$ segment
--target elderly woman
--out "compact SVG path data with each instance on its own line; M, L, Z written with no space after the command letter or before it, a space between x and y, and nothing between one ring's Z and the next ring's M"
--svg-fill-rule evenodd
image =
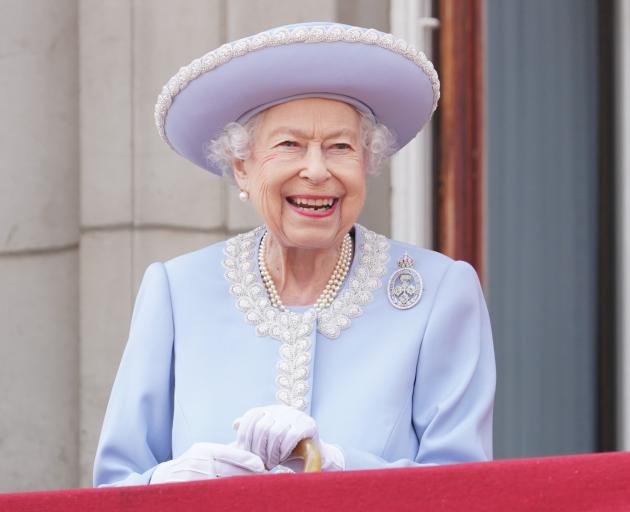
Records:
M388 34L337 24L303 24L276 29L225 45L184 67L164 88L155 110L159 133L173 149L199 166L236 180L242 201L250 200L265 220L265 226L147 269L138 294L127 345L110 398L95 462L94 485L122 485L170 482L260 473L280 466L301 470L291 453L301 439L312 438L320 449L323 470L381 468L488 460L492 457L491 432L495 371L489 319L477 276L471 266L437 253L390 240L355 223L365 203L367 176L388 156L411 140L433 113L440 93L437 76L426 56Z

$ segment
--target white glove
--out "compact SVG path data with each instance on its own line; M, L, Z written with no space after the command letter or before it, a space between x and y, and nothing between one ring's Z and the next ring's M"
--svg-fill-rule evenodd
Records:
M194 444L178 458L161 463L155 469L150 480L150 484L157 484L171 482L181 482L210 479L227 476L248 475L254 473L261 473L265 471L264 465L261 459L248 451L242 450L232 445L201 442Z
M302 412L285 405L272 405L263 407L252 408L234 422L233 428L237 430L236 441L236 446L259 456L269 470L287 459L300 440L307 438L311 438L318 444L322 460L322 471L343 470L345 466L344 456L340 449L319 439L317 425L313 418Z

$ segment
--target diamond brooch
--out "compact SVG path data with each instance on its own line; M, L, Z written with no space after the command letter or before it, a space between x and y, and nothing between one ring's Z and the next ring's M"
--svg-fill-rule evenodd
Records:
M395 308L404 310L414 307L419 301L423 292L423 282L421 276L413 267L415 263L413 259L405 252L403 256L398 261L398 268L391 276L388 283L387 293L389 301Z

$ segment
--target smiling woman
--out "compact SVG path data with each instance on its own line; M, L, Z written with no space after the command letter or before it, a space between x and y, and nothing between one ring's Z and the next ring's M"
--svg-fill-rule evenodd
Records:
M366 158L360 140L360 117L352 107L338 101L316 98L290 101L273 107L262 113L250 158L243 160L234 159L235 178L240 188L248 192L255 206L262 214L274 236L286 246L306 249L327 248L339 245L344 235L349 231L364 205L366 184ZM323 208L324 201L332 205L327 209Z
M240 188L248 193L253 203L265 220L270 234L264 255L277 289L293 305L314 304L339 260L343 239L348 234L363 208L366 192L366 156L361 141L360 116L353 107L339 101L319 98L297 99L272 107L261 114L250 157L245 160L234 159L233 164L236 180Z
M291 454L301 440L311 438L319 450L323 471L407 466L488 460L492 457L491 432L495 377L491 331L485 303L475 271L467 264L427 250L389 240L356 223L365 201L367 175L415 136L435 110L440 91L436 72L423 53L388 34L338 24L306 24L279 28L225 45L184 67L164 88L156 106L156 123L162 138L178 153L207 170L232 177L244 200L250 199L266 223L251 232L147 268L136 302L128 344L112 392L95 461L94 479L96 486L171 482L304 468Z

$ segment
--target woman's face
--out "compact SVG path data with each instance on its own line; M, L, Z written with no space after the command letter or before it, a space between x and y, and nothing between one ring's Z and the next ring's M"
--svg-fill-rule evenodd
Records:
M366 162L360 134L360 117L354 108L340 101L316 98L306 98L287 102L270 108L261 114L250 158L244 161L236 160L234 164L236 180L240 188L248 192L253 203L262 216L275 239L284 246L308 249L326 249L337 245L356 221L364 205L366 190Z

